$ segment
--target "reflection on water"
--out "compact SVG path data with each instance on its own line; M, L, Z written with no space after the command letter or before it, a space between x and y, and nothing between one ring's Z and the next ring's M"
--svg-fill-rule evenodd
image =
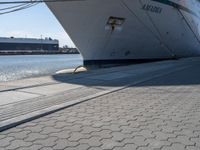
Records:
M38 76L54 74L57 71L64 69L73 68L83 64L82 59L80 55L21 55L19 56L0 56L0 82L5 81L15 80L30 77L34 77Z

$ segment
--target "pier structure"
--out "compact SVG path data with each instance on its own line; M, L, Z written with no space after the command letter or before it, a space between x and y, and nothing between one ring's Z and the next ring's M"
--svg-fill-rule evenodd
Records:
M0 149L5 150L11 149L22 150L46 150L50 149L61 150L156 150L200 150L200 144L200 58L190 58L188 59L174 60L110 68L95 70L79 74L69 74L63 73L50 76L13 81L0 84Z

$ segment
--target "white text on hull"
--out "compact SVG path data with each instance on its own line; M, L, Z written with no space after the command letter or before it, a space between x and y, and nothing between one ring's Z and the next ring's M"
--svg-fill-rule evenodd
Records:
M119 63L126 62L158 60L184 57L199 56L200 54L200 1L198 0L78 0L74 1L69 1L52 3L50 1L47 5L55 15L71 38L79 50L83 57L85 65L89 65L103 63Z

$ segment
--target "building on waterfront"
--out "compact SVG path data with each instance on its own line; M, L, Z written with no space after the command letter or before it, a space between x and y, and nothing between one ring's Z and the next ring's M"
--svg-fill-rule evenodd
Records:
M26 38L16 38L12 37L8 38L4 37L0 37L0 54L45 54L58 53L59 51L59 42L60 41L49 38L42 39Z
M66 45L64 45L64 46L59 48L59 50L61 53L70 54L80 54L77 48L71 48Z

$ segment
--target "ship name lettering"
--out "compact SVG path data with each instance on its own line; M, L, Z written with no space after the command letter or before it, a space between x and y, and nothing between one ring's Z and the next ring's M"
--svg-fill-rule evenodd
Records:
M160 13L162 12L162 8L160 7L147 4L144 4L142 8L143 10L148 11L155 13L161 14Z

